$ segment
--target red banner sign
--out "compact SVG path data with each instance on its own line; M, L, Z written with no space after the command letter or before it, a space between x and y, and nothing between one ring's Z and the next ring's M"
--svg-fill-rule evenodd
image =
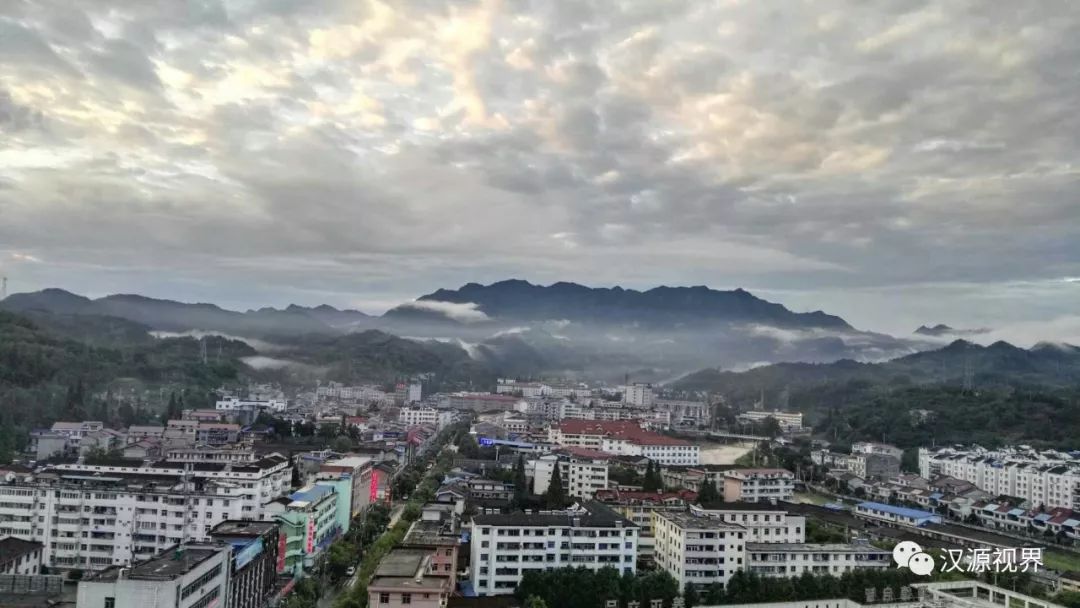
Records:
M281 573L285 571L286 564L287 542L287 538L285 532L280 530L279 534L278 545L277 568L277 572Z

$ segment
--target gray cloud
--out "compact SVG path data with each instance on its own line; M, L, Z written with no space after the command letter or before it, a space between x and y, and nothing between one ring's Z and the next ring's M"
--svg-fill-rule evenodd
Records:
M4 262L13 285L28 289L54 284L96 293L119 289L253 306L290 302L382 305L445 285L513 277L641 286L684 283L759 289L796 305L848 314L870 327L953 320L965 313L1001 324L1033 321L1014 286L1080 275L1076 99L1080 98L1080 18L1064 4L858 2L830 1L778 10L766 3L614 2L600 10L591 2L527 3L507 0L364 2L106 0L85 4L22 0L0 7L0 131L8 140L0 158L5 174L0 196L0 249L41 258L43 264ZM1059 287L1045 294L1036 314L1059 318L1074 309L1076 293ZM871 308L848 308L841 293L875 294ZM942 318L932 318L934 291L912 285L943 285Z

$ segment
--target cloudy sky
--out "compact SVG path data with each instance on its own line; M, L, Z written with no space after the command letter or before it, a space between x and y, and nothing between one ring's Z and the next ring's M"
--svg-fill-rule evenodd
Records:
M130 292L241 307L325 302L376 311L439 287L511 278L639 287L688 284L746 288L799 310L826 309L864 328L906 333L922 322L1021 328L1071 326L1080 331L1080 173L1080 15L1071 1L1015 2L628 0L392 0L5 0L0 3L0 265L14 292L56 286L91 295Z

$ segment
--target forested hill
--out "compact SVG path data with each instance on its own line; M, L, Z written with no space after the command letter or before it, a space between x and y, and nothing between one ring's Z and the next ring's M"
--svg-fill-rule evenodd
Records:
M863 363L847 360L824 364L782 363L764 366L743 372L736 372L708 369L690 374L676 381L673 386L685 390L718 392L734 399L757 398L762 390L775 395L784 389L793 390L815 386L856 381L892 385L944 384L982 387L1021 384L1060 387L1080 384L1080 348L1070 345L1041 343L1030 349L1023 349L1004 342L983 346L963 340L956 340L944 348L917 353L880 363Z
M154 339L138 333L134 326L125 321L100 317L64 316L31 318L0 311L0 460L7 459L12 448L22 446L29 430L60 420L100 419L126 425L158 415L158 404L146 398L150 388L160 396L162 388L169 393L186 394L194 406L205 407L210 389L237 378L241 367L236 359L254 354L253 348L242 342L215 337L206 338L207 350L216 356L204 363L201 344L193 338ZM69 335L77 336L86 341L72 339Z
M959 340L941 349L915 354L875 365L844 361L828 364L775 364L740 373L706 369L678 380L673 386L688 391L707 391L724 397L732 409L749 409L764 396L766 409L789 409L803 412L816 434L841 443L862 440L888 441L904 447L936 444L976 442L988 446L1017 441L1075 449L1080 432L1080 350L1073 346L1042 344L1026 350L1001 342L986 347Z

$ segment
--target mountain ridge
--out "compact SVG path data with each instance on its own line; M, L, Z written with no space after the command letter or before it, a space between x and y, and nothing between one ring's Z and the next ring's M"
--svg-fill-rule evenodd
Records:
M844 319L819 310L805 313L794 312L782 305L762 299L741 288L724 291L712 289L703 285L684 287L659 286L642 291L620 287L600 288L562 281L545 286L518 279L509 279L486 285L470 282L456 290L443 288L417 298L417 302L447 302L461 305L474 304L480 312L497 319L530 320L557 320L562 319L595 322L636 322L660 327L693 321L759 323L782 327L854 330ZM386 314L393 316L395 308Z

